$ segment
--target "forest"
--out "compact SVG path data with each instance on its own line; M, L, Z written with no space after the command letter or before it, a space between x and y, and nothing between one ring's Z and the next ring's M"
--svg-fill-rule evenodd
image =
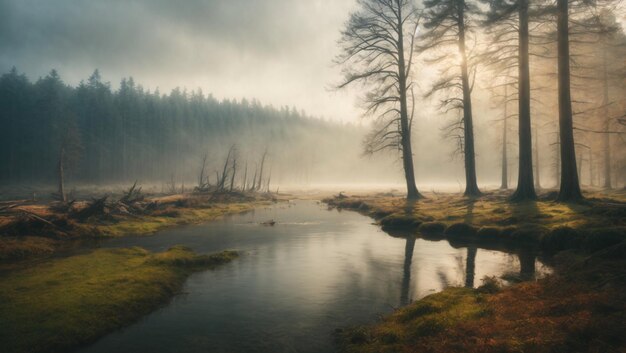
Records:
M256 100L218 100L200 90L189 92L177 88L168 94L146 91L131 78L122 80L118 89L112 89L110 83L104 82L97 70L84 82L75 87L66 85L55 70L33 83L14 68L0 78L0 105L3 127L1 161L3 182L32 182L45 183L58 177L57 167L62 148L66 179L82 184L103 184L139 180L157 185L186 183L192 189L204 157L206 164L217 167L232 145L236 145L241 155L242 170L249 159L251 178L265 148L270 152L276 173L283 183L306 183L310 180L329 180L342 173L358 179L358 174L350 171L356 167L363 173L376 173L369 164L358 160L352 163L344 161L350 156L359 154L359 146L351 142L362 138L364 128L350 124L335 123L311 117L293 108L264 106ZM347 150L341 163L327 163L319 167L316 159L329 152ZM293 151L281 150L280 145L292 145ZM214 175L210 175L211 182L215 184Z
M0 3L0 328L0 350L12 353L93 352L299 352L303 353L428 352L623 352L626 348L626 147L626 6L621 0L426 0L266 1L191 0L178 4L151 1L27 3L9 0Z

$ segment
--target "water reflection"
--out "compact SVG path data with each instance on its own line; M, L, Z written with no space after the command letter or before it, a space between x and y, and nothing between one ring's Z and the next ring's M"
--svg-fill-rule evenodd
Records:
M534 279L536 272L536 253L529 249L522 249L518 251L518 256L520 264L520 278L524 280Z
M475 267L477 251L478 249L475 247L471 246L467 248L466 264L465 269L465 287L472 288L474 287L475 271Z
M401 305L407 305L410 301L409 294L411 278L411 266L416 240L415 236L408 236L406 239L404 262L400 302Z
M475 277L498 276L511 272L545 272L545 268L530 254L511 254L472 247L453 247L446 241L430 241L412 236L401 238L392 237L383 232L368 218L353 212L327 211L324 207L313 202L299 202L293 207L274 207L204 225L171 229L149 237L114 239L101 245L108 247L142 246L150 250L161 251L175 244L184 244L199 252L215 252L226 248L242 250L244 254L240 259L217 270L195 274L186 283L184 296L178 296L167 306L126 329L116 332L85 348L82 352L263 352L295 352L312 353L333 351L332 333L335 328L370 322L400 306L451 285L475 286ZM278 222L274 227L263 227L259 223L272 218Z

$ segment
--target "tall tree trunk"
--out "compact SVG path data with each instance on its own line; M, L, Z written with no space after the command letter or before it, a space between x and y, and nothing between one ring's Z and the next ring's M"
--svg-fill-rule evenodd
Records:
M589 150L589 186L594 186L594 179L593 160L593 153L591 147Z
M529 38L528 9L529 5L528 0L520 0L519 13L519 82L518 86L519 104L519 163L517 188L511 199L518 201L536 199L536 193L534 188L532 154L531 116L530 107L530 82L529 59Z
M560 144L560 136L557 131L557 138L555 146L555 177L556 179L555 188L560 188L560 177L561 165Z
M409 125L407 99L406 80L406 68L404 54L404 45L402 15L400 4L398 0L398 20L397 24L398 34L398 72L399 80L400 110L401 138L403 164L407 189L407 199L418 199L422 197L418 191L415 180L412 149L411 140L411 130Z
M58 191L59 197L63 202L67 202L67 198L65 190L64 181L64 170L65 148L61 146L60 153L58 164Z
M464 156L465 166L466 186L464 196L477 196L481 194L477 184L473 127L472 105L471 98L471 89L469 81L467 58L465 43L465 18L464 14L465 6L465 1L460 1L458 5L458 20L457 24L459 33L458 49L461 56L461 72L463 99L464 146Z
M501 189L505 190L508 189L508 165L507 150L508 146L507 137L507 133L508 111L507 107L508 103L508 85L505 84L504 89L505 89L504 98L504 115L502 137L502 177L500 190Z
M559 120L561 151L561 179L560 190L557 199L559 201L576 201L582 199L578 176L573 128L573 121L570 85L569 25L568 20L568 0L557 0L557 6L558 16L557 21L558 43L558 68Z
M535 149L534 147L535 155L535 186L536 190L540 190L541 188L540 175L540 169L539 148L539 136L537 131L537 127L535 125L534 131L535 139L534 137Z
M578 152L577 155L577 173L580 177L582 181L582 173L581 175L583 160L583 154L582 152Z
M604 125L603 127L605 132L603 137L604 157L604 188L608 189L612 189L611 170L611 157L610 134L608 132L610 129L610 122L608 106L609 102L608 76L607 59L607 53L606 42L603 42L603 105Z

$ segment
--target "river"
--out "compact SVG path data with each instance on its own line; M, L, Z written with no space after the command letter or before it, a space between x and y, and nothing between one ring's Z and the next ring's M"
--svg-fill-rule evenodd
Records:
M128 327L110 334L78 351L83 353L138 352L215 352L222 353L285 352L324 353L333 351L333 331L337 328L372 322L395 308L451 285L479 286L483 276L500 276L507 273L534 272L540 275L550 270L533 256L520 256L503 252L473 248L454 248L446 240L432 241L421 239L392 237L373 224L371 219L356 212L329 210L322 204L312 201L297 201L289 203L280 203L206 224L171 228L148 237L126 237L102 242L101 247L140 246L152 251L162 251L176 244L186 245L198 252L207 253L230 249L242 251L242 257L217 269L194 274L187 280L182 294L177 296L167 305ZM273 227L259 224L270 219L277 221Z

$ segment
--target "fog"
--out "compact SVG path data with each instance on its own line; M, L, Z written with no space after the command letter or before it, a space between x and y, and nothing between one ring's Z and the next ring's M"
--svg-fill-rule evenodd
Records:
M350 14L357 6L355 1L222 0L156 1L77 1L0 0L0 72L4 75L3 122L13 121L21 113L23 125L10 125L3 136L2 177L4 181L54 181L59 137L46 135L65 128L38 120L42 115L71 116L81 146L68 176L75 183L129 183L135 180L162 185L172 182L195 184L205 155L210 182L222 165L230 147L236 145L241 174L246 163L251 174L258 168L263 151L268 153L267 173L271 172L271 188L359 187L369 185L403 189L404 176L398 149L365 156L363 142L371 128L372 118L363 117L363 90L357 85L342 91L333 88L342 80L342 67L334 62L340 52L339 40ZM412 70L417 89L412 133L416 180L421 190L462 190L466 177L457 138L446 137L446 128L459 117L457 110L444 114L440 106L441 95L423 97L431 85L459 59L453 56L436 64L428 63L429 55L418 55ZM474 128L477 178L480 187L497 188L501 183L503 102L490 88L498 78L489 68L478 66L473 94ZM555 59L531 57L533 123L536 129L535 165L542 187L554 187L557 183ZM603 99L595 95L598 82L583 79L597 74L585 66L576 72L581 78L573 85L575 124L590 131L602 125L597 110ZM577 131L582 184L600 186L603 152L602 134ZM621 131L610 142L614 152L611 169L618 185L624 185L623 125L615 121L611 128ZM514 186L517 174L517 122L514 116L509 121L508 140L509 186ZM57 70L63 108L52 112L43 100L52 70ZM620 116L624 110L624 79L610 86L612 116ZM591 48L573 43L572 51L593 67L600 58ZM131 106L122 95L125 80L133 77ZM8 94L18 86L24 89L21 101ZM487 42L487 35L476 31L474 42ZM100 125L90 123L96 115L107 122ZM99 72L98 82L88 80L96 68ZM509 113L517 110L517 102L508 102ZM36 148L16 146L27 143L43 145ZM620 23L625 19L618 11L614 20Z

